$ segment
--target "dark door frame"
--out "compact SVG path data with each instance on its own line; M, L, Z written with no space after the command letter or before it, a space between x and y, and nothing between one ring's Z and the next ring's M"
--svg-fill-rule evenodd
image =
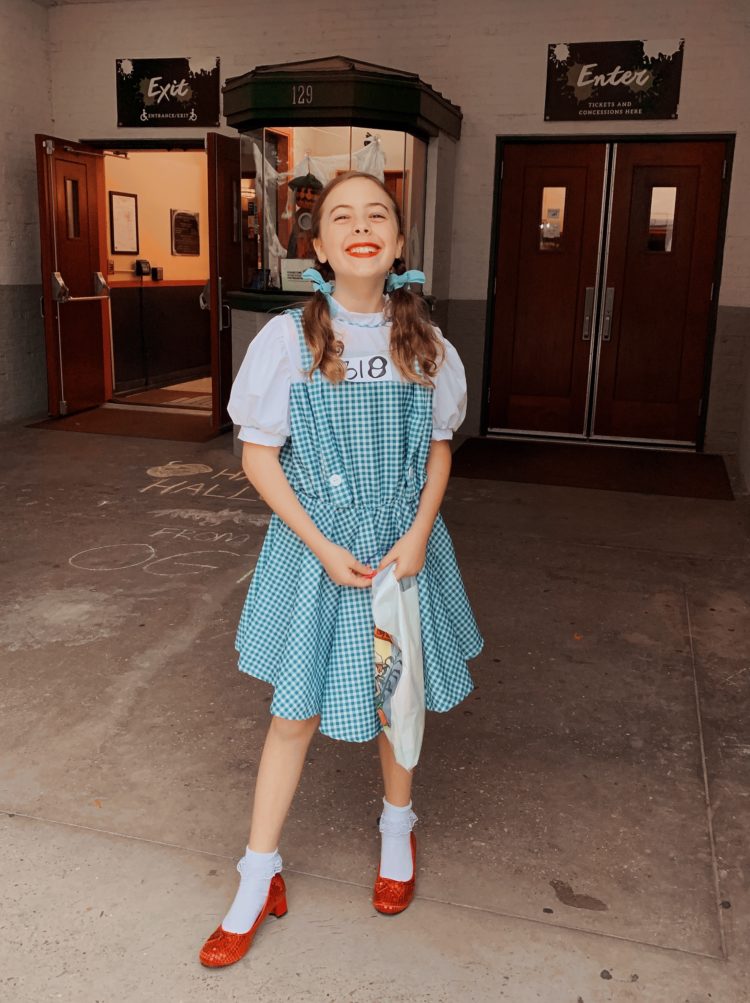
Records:
M208 166L208 129L203 138L160 137L123 139L119 138L108 139L98 138L79 140L94 149L115 153L142 152L179 152L192 151L205 153L207 166L206 179L210 203L212 197ZM220 373L221 362L212 342L211 355L212 401L212 421L217 435L221 428L216 423L217 400L219 399ZM212 247L215 239L209 225L208 232L208 241L209 271L213 252Z
M618 143L724 142L726 152L724 182L722 193L713 282L714 294L711 302L703 392L703 404L698 429L695 451L702 452L705 439L706 422L709 408L709 394L726 232L726 228L736 133L693 133L655 134L584 133L576 135L532 135L496 136L496 144L489 258L480 422L480 435L488 436L488 399L491 386L491 363L496 293L495 282L499 242L498 229L502 190L502 166L505 147L514 144L522 144ZM581 439L570 437L563 440L570 443L579 442L588 445L613 445L628 447L629 443L622 440ZM608 235L609 218L604 218L600 245L605 248ZM605 180L607 201L611 198L611 171ZM650 446L640 442L632 444L642 448L665 449L659 445ZM560 436L549 437L540 432L538 439L561 441ZM590 393L588 403L587 423L595 394ZM601 305L597 300L594 313L599 316ZM504 432L502 438L514 437Z

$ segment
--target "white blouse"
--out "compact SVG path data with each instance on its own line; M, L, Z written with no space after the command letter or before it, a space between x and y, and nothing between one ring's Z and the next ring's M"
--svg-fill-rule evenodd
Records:
M301 360L297 329L292 317L283 313L271 319L251 342L233 384L227 410L235 424L240 426L239 438L243 441L278 447L283 445L290 433L290 388L292 383L306 379ZM343 357L347 365L347 381L366 382L382 379L401 381L405 380L389 356L390 325L383 323L383 313L365 314L347 311L337 302L338 311L333 321L334 332L344 345ZM444 359L434 378L432 439L450 439L464 420L466 412L466 381L464 367L456 350L435 327L445 351Z

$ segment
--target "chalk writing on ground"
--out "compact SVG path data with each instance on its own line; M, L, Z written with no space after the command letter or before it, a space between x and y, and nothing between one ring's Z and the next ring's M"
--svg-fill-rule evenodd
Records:
M71 566L90 571L111 571L122 570L143 564L156 556L155 548L146 543L133 543L106 545L90 548L73 555L68 562Z
M151 467L147 469L148 475L155 478L165 478L177 476L183 477L188 476L193 476L213 472L213 467L199 463L183 463L178 460L171 460L167 464Z
M198 574L204 571L218 570L221 566L221 562L217 563L218 555L224 555L236 559L243 559L244 556L233 551L223 550L200 550L168 556L144 565L143 570L147 573L158 576L169 577L185 574ZM201 562L195 559L201 557Z
M160 519L171 518L195 522L202 526L216 526L226 523L232 523L239 526L255 526L259 527L268 525L270 518L269 514L243 512L242 510L224 509L217 512L199 509L182 509L176 508L151 510L150 514Z
M149 534L150 538L161 537L199 542L218 543L231 543L237 545L244 544L252 538L249 533L238 533L231 531L220 531L187 527L163 526Z
M221 498L244 502L257 502L258 498L254 489L248 482L244 471L228 468L223 468L215 472L209 467L202 468L201 473L212 474L205 480L196 481L187 479L195 474L176 474L177 462L172 461L164 466L149 468L148 473L155 477L155 471L167 475L159 477L140 489L140 493L155 492L160 495L174 496L184 494L195 496Z
M114 572L136 567L149 574L164 577L199 574L234 566L237 559L250 564L249 569L237 580L238 584L248 578L254 568L257 553L243 554L223 549L202 549L160 557L154 545L142 543L104 545L87 549L73 555L68 562L72 567L93 572ZM186 529L175 532L198 533L202 531ZM233 534L213 534L218 537L229 536ZM231 541L239 544L239 538ZM167 531L173 528L164 526ZM159 536L158 531L152 536ZM231 542L222 540L217 542Z

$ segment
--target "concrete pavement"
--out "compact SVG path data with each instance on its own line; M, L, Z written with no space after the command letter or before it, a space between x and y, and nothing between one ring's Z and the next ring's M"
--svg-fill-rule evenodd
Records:
M121 1001L266 1000L436 1001L737 1003L748 999L748 832L750 781L747 501L717 502L453 479L443 509L487 645L471 668L478 688L448 715L430 715L414 793L419 849L417 899L402 917L380 917L368 903L377 862L378 764L374 743L356 746L317 736L281 844L291 907L286 918L267 921L249 955L234 968L216 973L200 967L196 953L231 901L245 836L252 785L268 717L269 689L235 669L234 628L269 513L246 483L226 438L202 445L14 428L1 430L5 598L0 618L3 689L0 773L3 908L0 920L0 998L11 1000Z

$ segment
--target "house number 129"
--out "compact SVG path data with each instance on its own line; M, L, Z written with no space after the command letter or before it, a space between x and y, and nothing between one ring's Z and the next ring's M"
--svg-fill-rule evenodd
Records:
M311 104L313 97L313 88L312 84L292 84L292 101L293 105L298 105Z

